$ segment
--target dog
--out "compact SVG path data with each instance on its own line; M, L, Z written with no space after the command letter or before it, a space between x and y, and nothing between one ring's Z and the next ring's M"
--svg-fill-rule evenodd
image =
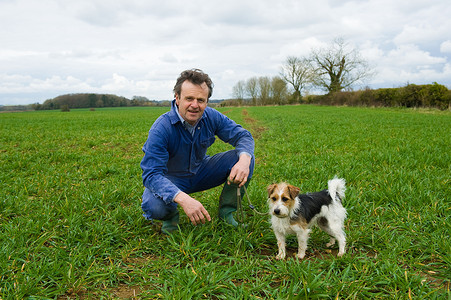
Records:
M346 218L346 210L341 203L345 196L345 192L346 188L344 179L335 177L334 179L328 181L328 189L317 192L304 194L300 194L300 188L294 186L287 183L272 184L267 187L268 197L269 213L271 217L271 224L277 240L278 248L278 252L276 259L283 260L286 255L286 245L285 240L287 234L296 234L298 241L298 252L295 256L300 259L304 259L307 246L307 240L312 226L316 225L330 235L330 241L325 245L328 247L334 245L337 239L339 248L338 257L344 256L346 240L344 229L344 221Z

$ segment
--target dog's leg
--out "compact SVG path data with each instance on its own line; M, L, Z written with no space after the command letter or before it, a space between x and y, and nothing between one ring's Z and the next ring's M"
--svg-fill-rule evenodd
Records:
M329 222L327 218L326 217L322 217L318 219L317 224L320 228L322 230L328 234L330 235L330 239L328 243L327 242L326 247L330 247L334 245L336 241L334 237L335 234L334 233L329 226Z
M275 231L275 235L277 240L278 250L278 254L275 259L282 260L284 259L286 255L286 251L285 234L282 233L278 231Z
M332 246L335 242L335 238L338 242L339 251L337 255L339 257L340 257L344 255L345 251L346 240L345 235L343 228L337 226L337 227L330 228L326 231L331 237L330 242L325 246ZM333 239L334 243L331 243Z
M307 248L307 243L310 231L310 229L304 229L300 227L296 230L296 233L298 241L298 252L296 256L297 258L302 259L305 257L305 253Z
M330 247L334 245L336 241L336 240L335 238L331 236L330 239L329 243L326 244L326 247Z
M336 238L338 241L339 251L337 255L338 256L340 257L344 255L345 253L345 249L346 241L345 234L343 230L340 230L336 236Z

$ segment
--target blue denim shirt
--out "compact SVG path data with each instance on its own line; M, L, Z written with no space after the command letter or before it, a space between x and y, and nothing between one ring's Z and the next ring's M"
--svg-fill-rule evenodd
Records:
M207 149L214 143L216 136L223 141L232 145L239 153L244 152L254 156L254 141L251 134L241 126L213 108L207 107L197 125L193 135L184 127L177 112L177 108L174 100L170 111L160 116L150 128L148 138L143 147L144 156L141 162L142 176L144 186L163 199L166 203L170 203L180 191L167 177L191 176L196 174L203 160L206 156Z

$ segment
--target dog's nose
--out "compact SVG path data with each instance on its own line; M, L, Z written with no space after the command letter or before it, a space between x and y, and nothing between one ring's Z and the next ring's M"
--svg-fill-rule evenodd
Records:
M274 213L277 215L281 214L280 213L280 209L276 208L275 210L274 208Z

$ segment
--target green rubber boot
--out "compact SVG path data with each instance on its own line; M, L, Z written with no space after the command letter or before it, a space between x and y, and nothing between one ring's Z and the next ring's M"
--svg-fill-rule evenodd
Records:
M237 211L237 190L238 186L233 184L228 185L227 181L224 185L222 192L220 196L219 207L219 218L226 222L226 223L236 227L240 224L233 218L233 213ZM245 191L244 187L241 187L241 199L244 199ZM244 185L247 189L248 183L249 185L250 180L249 180Z
M161 230L163 234L167 234L168 235L178 229L179 219L179 214L178 210L175 210L168 218L168 219L163 221L163 222Z

